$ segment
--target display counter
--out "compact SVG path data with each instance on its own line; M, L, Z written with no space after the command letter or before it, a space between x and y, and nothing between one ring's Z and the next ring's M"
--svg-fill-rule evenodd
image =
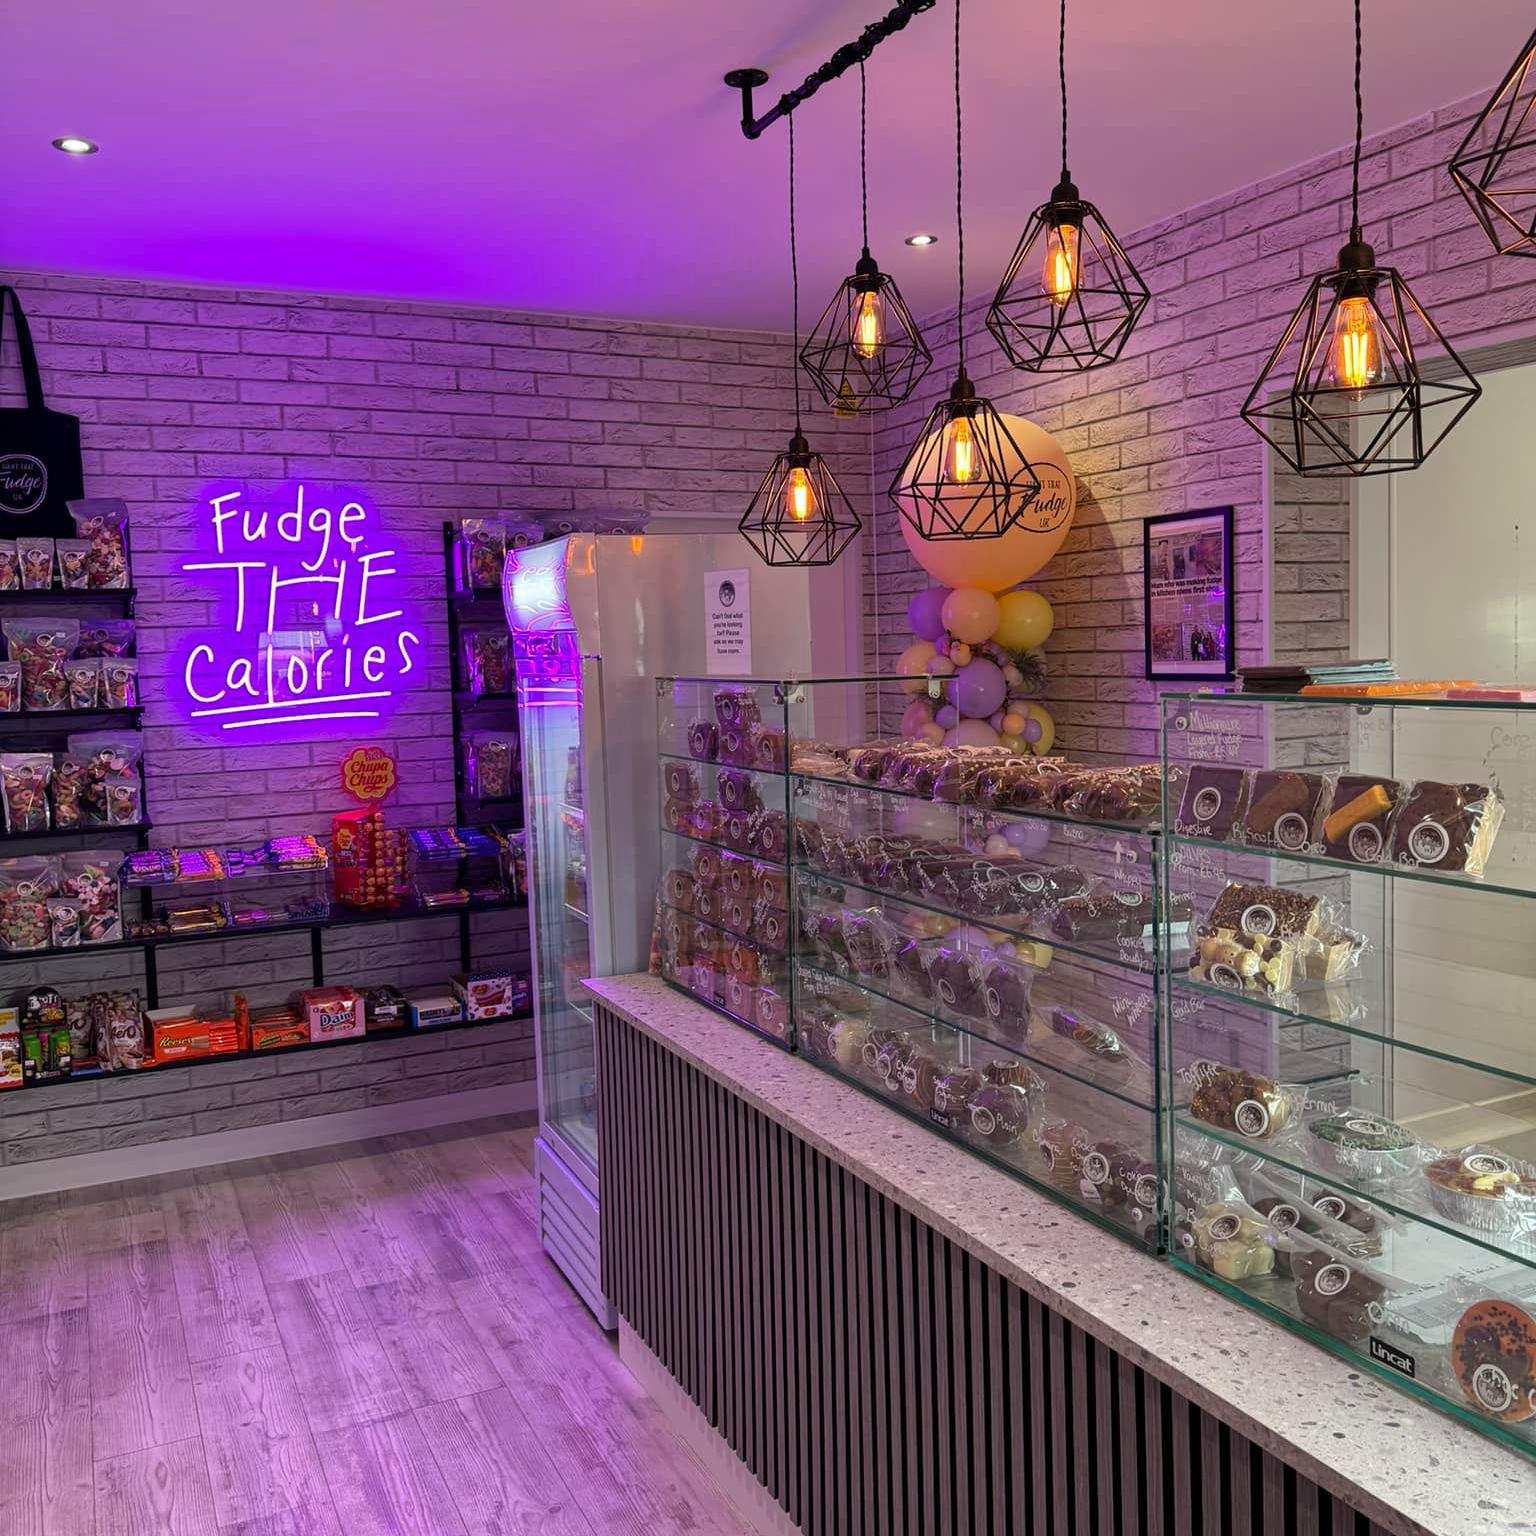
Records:
M1536 1465L1249 1312L809 1064L721 1021L719 1015L648 976L588 982L598 1005L598 1077L606 1108L602 1141L604 1289L634 1331L791 1518L805 1530L969 1531L1037 1530L1466 1533L1529 1532L1536 1507Z

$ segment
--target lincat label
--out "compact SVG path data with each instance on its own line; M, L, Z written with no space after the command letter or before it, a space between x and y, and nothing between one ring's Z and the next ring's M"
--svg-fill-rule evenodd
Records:
M1369 1351L1372 1359L1387 1366L1411 1379L1416 1379L1416 1364L1413 1356L1390 1345L1373 1335L1369 1340Z

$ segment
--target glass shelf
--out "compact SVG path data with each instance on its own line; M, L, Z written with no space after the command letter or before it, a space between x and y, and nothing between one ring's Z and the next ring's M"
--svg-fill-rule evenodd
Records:
M1161 696L1166 703L1240 705L1246 707L1299 707L1312 710L1346 708L1360 713L1378 709L1413 711L1458 711L1467 710L1504 712L1516 714L1536 712L1536 701L1502 701L1455 699L1429 696L1374 696L1365 698L1318 695L1251 693L1232 691L1165 692Z

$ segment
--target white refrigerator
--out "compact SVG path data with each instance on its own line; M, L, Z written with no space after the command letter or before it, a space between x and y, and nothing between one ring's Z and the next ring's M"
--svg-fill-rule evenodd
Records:
M540 1243L607 1330L618 1322L601 1289L598 1128L603 1096L594 1071L593 1017L580 979L646 969L660 856L657 678L676 676L804 678L850 674L845 664L858 627L840 622L850 603L848 570L778 570L763 565L738 534L648 533L641 535L576 534L508 554L502 588L516 659L527 837L539 1119L536 1158Z

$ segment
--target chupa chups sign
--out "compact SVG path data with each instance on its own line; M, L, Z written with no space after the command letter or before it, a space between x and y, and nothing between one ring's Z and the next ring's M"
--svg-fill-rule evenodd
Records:
M365 804L382 801L399 783L397 760L391 753L381 746L357 747L345 757L340 766L340 781L343 792Z
M186 633L174 661L170 683L179 711L188 723L223 740L313 738L318 722L379 721L424 673L422 631L409 612L397 551L383 535L376 511L351 491L319 491L300 482L268 500L237 487L210 490L194 515L195 551L179 561L179 575L208 592L209 619Z

